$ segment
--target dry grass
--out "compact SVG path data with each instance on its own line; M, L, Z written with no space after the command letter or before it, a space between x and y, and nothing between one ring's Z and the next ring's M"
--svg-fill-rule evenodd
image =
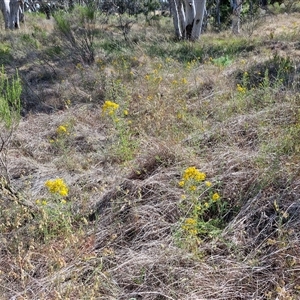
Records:
M23 118L14 136L8 157L11 183L0 181L0 291L1 299L156 299L237 299L298 299L300 291L299 272L299 205L300 191L299 160L300 142L299 88L296 83L298 68L299 15L269 16L250 38L232 36L227 32L221 34L205 33L199 43L175 43L172 39L172 28L169 18L151 25L135 22L125 41L116 19L104 24L103 19L95 28L107 30L95 35L96 62L88 66L65 58L64 42L57 40L54 24L39 23L28 15L26 28L14 34L2 33L3 41L8 45L13 59L0 50L0 54L10 75L17 66L23 81ZM204 204L209 194L200 183L195 193L178 185L184 171L192 165L206 174L206 179L212 183L212 191L220 194L226 211L207 210L197 226L208 226L209 221L219 221L217 231L190 235L182 229L186 219L194 217L195 201ZM50 194L44 185L45 181L53 178L63 178L69 187L69 195L63 198ZM118 103L118 109L111 115L103 113L102 104L108 100ZM59 134L59 126L64 126L66 130ZM31 57L39 58L33 63Z

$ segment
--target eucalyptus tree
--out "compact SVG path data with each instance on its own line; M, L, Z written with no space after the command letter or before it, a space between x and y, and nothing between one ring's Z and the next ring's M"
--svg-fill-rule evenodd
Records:
M0 0L0 8L2 12L6 30L7 29L19 29L20 27L20 19L22 19L24 10L23 3L24 5L23 1L15 0Z
M232 9L233 14L232 15L232 31L234 34L238 34L240 31L240 17L242 8L243 0L230 0L230 4Z
M206 0L169 0L173 17L173 21L175 30L176 37L179 39L187 39L193 41L199 39L201 32L204 16L206 8Z

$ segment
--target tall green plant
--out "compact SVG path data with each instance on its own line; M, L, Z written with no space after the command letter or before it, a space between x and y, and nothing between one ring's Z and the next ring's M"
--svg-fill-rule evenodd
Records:
M94 38L95 32L96 12L96 8L94 2L89 1L86 6L76 6L72 12L67 12L61 11L55 14L54 17L56 24L56 29L62 38L62 42L67 53L76 63L80 62L89 64L93 63L95 59L94 54Z
M11 141L12 136L19 124L20 119L21 107L21 103L20 99L22 88L21 81L17 72L13 78L9 79L5 71L3 65L0 72L0 171L1 171L0 175L4 176L8 179L7 159L7 155Z

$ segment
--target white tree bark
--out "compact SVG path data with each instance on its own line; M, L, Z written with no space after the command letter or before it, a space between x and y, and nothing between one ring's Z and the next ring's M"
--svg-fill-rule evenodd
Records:
M20 19L20 14L22 13L21 9L22 3L23 5L23 0L0 0L0 8L2 12L5 24L5 29L16 29L20 28L20 23L19 25Z
M240 32L240 17L242 9L242 6L243 0L231 0L230 2L232 10L233 10L232 17L232 33L237 34L241 33Z
M22 3L21 0L10 0L10 28L13 29L19 29L20 27L20 7Z
M183 10L182 12L183 7L181 1L177 0L171 0L170 2L173 19L174 26L175 30L176 37L180 39L183 37L183 31L182 31L184 23L183 25Z
M200 37L201 31L206 5L206 0L170 0L171 10L172 10L173 20L175 31L176 37L179 39L186 39L195 40Z
M200 36L203 22L205 10L206 10L206 0L195 0L195 15L193 27L191 37L192 40L195 40L199 38Z
M9 4L10 0L0 0L0 8L2 12L5 24L5 29L8 29L10 26L10 6Z

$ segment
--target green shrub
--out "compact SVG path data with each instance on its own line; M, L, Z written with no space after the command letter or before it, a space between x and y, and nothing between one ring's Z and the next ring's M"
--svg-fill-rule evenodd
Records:
M20 120L21 106L20 98L22 90L21 82L19 78L18 73L10 80L5 72L3 65L0 74L0 129L1 127L0 136L0 166L1 174L8 178L7 167L7 154L11 140L13 134L18 126Z
M55 14L54 17L56 24L56 30L62 38L62 42L64 46L67 55L71 55L70 56L75 63L81 62L89 64L93 63L95 59L94 50L94 43L95 27L96 15L94 6L92 3L88 5L83 7L78 5L71 13L61 11Z

